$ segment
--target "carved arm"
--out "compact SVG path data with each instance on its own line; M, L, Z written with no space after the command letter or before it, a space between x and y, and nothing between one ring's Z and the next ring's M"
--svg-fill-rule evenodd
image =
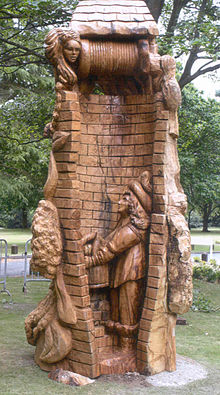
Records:
M91 256L85 256L86 267L92 267L105 264L112 261L117 255L119 255L128 249L140 242L140 238L138 237L138 233L133 231L130 227L126 225L125 227L120 228L112 233L112 238L110 234L108 237L108 241L103 247L102 245L95 254Z

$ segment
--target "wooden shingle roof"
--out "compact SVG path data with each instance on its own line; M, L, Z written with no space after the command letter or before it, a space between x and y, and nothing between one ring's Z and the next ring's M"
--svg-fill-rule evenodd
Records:
M100 36L117 36L122 37L137 36L158 35L157 25L152 16L146 4L143 0L81 0L75 10L70 25L71 28L79 33L81 37L90 38Z

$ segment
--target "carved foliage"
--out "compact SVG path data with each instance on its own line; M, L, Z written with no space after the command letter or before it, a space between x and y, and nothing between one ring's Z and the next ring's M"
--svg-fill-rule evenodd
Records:
M45 277L50 279L54 278L56 274L57 266L61 263L62 249L62 240L60 231L60 227L58 215L56 207L49 201L41 200L34 215L32 226L32 230L33 236L31 244L32 252L32 257L30 262L32 270L38 272Z

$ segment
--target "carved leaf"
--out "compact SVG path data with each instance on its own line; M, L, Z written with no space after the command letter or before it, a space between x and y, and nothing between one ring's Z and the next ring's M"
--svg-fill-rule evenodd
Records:
M32 231L33 235L31 245L32 250L33 254L30 262L32 270L40 272L40 274L47 278L55 278L57 269L57 266L61 263L62 249L62 240L60 231L60 227L58 215L56 207L49 201L40 201L37 209L34 215L32 226Z

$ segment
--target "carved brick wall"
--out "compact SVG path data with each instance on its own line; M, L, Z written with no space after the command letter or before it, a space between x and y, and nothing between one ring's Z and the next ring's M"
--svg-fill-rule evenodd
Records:
M80 197L82 202L81 219L81 230L83 234L95 230L105 236L113 229L117 222L117 215L118 207L117 203L124 188L130 179L137 178L144 170L151 169L152 161L152 154L156 116L155 99L150 96L107 96L91 95L87 98L82 96L80 100L82 121L81 130L81 144L80 149L79 164L77 168L78 179L80 183Z
M170 112L166 110L160 94L156 94L156 98L157 120L155 124L155 130L152 162L153 184L153 211L151 219L148 271L146 292L144 302L140 323L137 346L137 369L141 372L146 372L151 375L164 370L171 371L175 369L175 328L176 316L168 312L167 301L167 253L168 231L167 220L168 194L166 176L166 167L171 168L173 158L166 155L166 145L168 144Z
M103 352L112 347L116 340L111 336L105 334L104 326L99 324L104 310L97 305L104 303L102 289L90 296L87 276L84 268L81 247L78 243L79 232L86 233L95 230L104 235L108 233L117 223L117 203L124 188L130 179L138 177L144 170L149 169L153 172L153 210L149 250L149 265L147 286L138 338L137 353L138 370L148 367L150 339L153 335L152 328L156 323L156 333L166 340L166 335L157 329L158 311L164 315L166 309L164 302L166 295L161 295L158 299L158 291L162 282L166 281L166 255L163 243L166 236L164 168L165 164L165 143L168 131L168 113L164 108L160 95L154 96L104 96L92 95L88 97L80 96L80 105L76 100L76 94L66 93L63 99L59 127L63 130L71 131L70 136L64 147L64 155L59 159L59 153L55 154L59 176L58 188L56 192L55 203L58 208L65 239L64 252L64 277L67 289L77 309L78 322L73 330L73 350L67 357L68 365L79 372L84 372L87 365L89 375L95 377L98 373L98 360L95 350ZM165 357L161 354L160 363L166 364ZM166 347L165 343L161 353L164 354ZM164 286L160 289L166 292ZM153 342L155 350L155 338Z

